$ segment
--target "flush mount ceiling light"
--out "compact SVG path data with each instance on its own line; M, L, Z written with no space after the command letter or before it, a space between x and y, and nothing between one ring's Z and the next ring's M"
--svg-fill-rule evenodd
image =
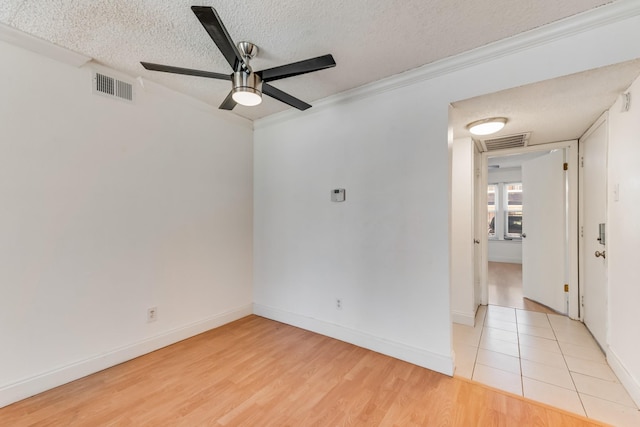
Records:
M501 130L506 125L507 119L503 117L493 117L495 118L490 118L476 121L469 123L466 127L472 134L477 135L489 135L497 132Z

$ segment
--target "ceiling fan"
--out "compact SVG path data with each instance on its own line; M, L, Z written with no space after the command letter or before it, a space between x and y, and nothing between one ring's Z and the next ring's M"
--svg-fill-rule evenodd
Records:
M300 110L306 110L312 106L272 86L268 82L321 70L335 66L336 64L331 54L317 57L289 64L254 72L250 65L250 60L255 57L258 51L258 47L252 43L243 41L235 45L214 7L192 6L192 10L234 71L230 75L145 62L140 62L144 68L149 70L211 78L232 81L232 90L218 108L231 111L237 104L252 106L261 104L263 93Z

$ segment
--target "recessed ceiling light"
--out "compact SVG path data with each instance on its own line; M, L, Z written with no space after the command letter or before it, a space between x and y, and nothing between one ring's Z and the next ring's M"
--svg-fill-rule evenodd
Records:
M472 134L477 135L489 135L497 132L501 130L506 125L507 119L503 117L493 117L495 118L490 118L476 121L469 123L466 127Z

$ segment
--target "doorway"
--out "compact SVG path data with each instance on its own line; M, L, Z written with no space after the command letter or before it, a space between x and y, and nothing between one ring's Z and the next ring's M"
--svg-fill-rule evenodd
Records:
M524 148L482 153L481 182L476 199L479 203L477 214L486 231L478 237L482 243L478 249L482 252L480 271L482 303L549 313L560 313L574 318L578 318L577 259L577 159L577 141L573 140ZM553 193L549 189L550 183L544 181L557 169Z

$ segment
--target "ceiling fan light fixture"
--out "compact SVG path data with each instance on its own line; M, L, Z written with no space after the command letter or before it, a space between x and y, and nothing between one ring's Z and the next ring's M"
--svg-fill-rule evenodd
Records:
M254 106L259 105L262 101L262 97L260 92L255 89L248 87L238 87L233 89L232 97L235 102L241 105L248 106Z
M470 123L466 126L470 133L480 136L485 135L489 135L497 132L503 129L507 122L507 118L503 117L496 117L475 121Z
M262 101L262 95L261 91L262 85L262 81L259 75L253 72L246 73L248 72L242 70L234 72L233 77L232 99L238 104L246 106L254 106L259 105Z

